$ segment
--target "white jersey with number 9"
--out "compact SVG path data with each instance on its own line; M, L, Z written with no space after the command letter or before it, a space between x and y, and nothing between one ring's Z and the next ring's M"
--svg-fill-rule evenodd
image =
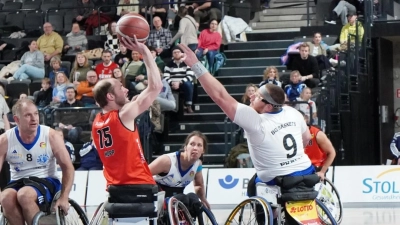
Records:
M243 128L247 137L249 152L258 176L263 182L267 182L278 176L288 175L292 173L305 170L311 166L311 161L304 152L302 134L309 130L302 115L295 109L286 105L278 112L260 114L250 107L243 104L238 104L236 111L234 122Z

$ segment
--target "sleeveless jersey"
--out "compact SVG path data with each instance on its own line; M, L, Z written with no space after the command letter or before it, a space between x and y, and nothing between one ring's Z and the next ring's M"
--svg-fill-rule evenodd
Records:
M324 162L325 161L327 156L326 155L320 148L317 142L317 135L321 130L318 128L314 126L310 126L311 139L306 147L305 152L309 157L311 161L314 166L319 167L323 166Z
M92 126L92 132L93 142L99 154L99 156L104 166L103 172L108 185L118 185L151 184L155 184L154 180L144 157L138 131L136 125L133 131L130 130L123 125L119 117L119 111L115 110L104 114L101 113L97 114Z
M166 155L170 158L171 164L171 166L169 172L164 176L160 175L156 175L154 176L154 180L159 184L170 187L185 187L191 182L194 180L195 175L198 171L199 166L200 164L200 160L197 160L190 168L185 171L181 171L180 160L180 153L178 150L177 152L168 154Z
M50 145L49 138L50 127L39 125L37 129L37 133L34 141L30 144L23 143L19 133L18 126L7 131L6 134L8 141L8 149L6 157L6 161L10 164L11 180L16 180L31 176L35 176L41 178L50 178L48 177L59 179L56 170L56 160Z

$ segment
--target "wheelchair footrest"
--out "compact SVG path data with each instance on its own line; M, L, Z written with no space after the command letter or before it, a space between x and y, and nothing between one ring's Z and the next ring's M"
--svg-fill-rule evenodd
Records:
M316 191L311 191L309 192L299 192L293 193L295 192L289 193L285 193L281 195L281 199L283 202L292 201L312 200L313 200L318 196L318 192Z
M141 217L146 217L153 218L157 217L157 212L154 203L105 203L105 211L109 214L109 218L122 218Z

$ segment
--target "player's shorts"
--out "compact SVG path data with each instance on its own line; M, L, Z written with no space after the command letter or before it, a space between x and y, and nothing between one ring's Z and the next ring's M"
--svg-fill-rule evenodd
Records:
M42 186L43 187L45 191L44 196L42 193L39 189L39 188L34 185L30 183L25 184L21 186L10 186L11 185L14 183L20 181L18 180L11 180L7 186L16 190L17 191L22 188L26 186L30 186L31 187L36 191L37 195L38 203L39 205L44 203L46 201L44 200L45 198L48 203L51 203L53 199L55 194L61 190L61 183L59 179L53 178L43 178L43 179L52 184L54 189L53 194L51 192L48 187L47 187L41 183L37 182L37 184Z

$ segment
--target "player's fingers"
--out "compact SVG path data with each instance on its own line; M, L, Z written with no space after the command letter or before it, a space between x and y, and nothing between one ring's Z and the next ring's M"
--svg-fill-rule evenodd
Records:
M132 47L134 44L130 38L123 37L123 39L125 43L125 45Z
M186 53L190 51L191 51L191 49L185 45L184 44L180 44L178 45L184 53Z
M137 39L136 35L133 36L134 44L138 44L139 43Z

